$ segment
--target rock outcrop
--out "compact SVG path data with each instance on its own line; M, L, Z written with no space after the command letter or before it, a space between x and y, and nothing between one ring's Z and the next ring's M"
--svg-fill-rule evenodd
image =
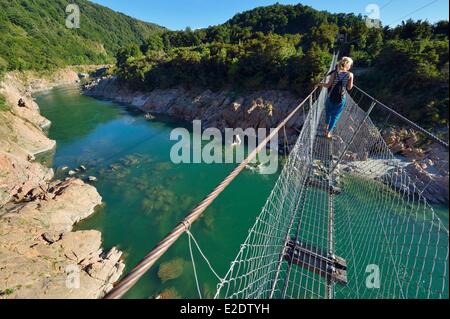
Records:
M94 213L96 207L101 204L101 198L95 188L78 179L70 178L64 181L53 181L53 170L35 161L36 154L52 150L56 144L46 136L43 130L51 123L39 114L39 107L34 101L31 95L34 90L52 87L57 84L75 83L78 79L77 73L62 70L55 77L45 80L36 80L31 77L25 78L18 73L8 73L0 83L0 94L4 95L11 110L0 112L0 298L100 298L109 291L122 273L124 265L120 258L122 253L113 247L109 252L102 249L101 234L97 231L80 231L72 232L73 225ZM20 98L23 103L19 106Z
M97 231L83 231L71 232L73 224L89 216L94 212L94 208L101 203L101 198L94 188L76 179L70 179L63 182L54 182L49 185L49 189L41 192L36 192L28 202L6 204L2 209L2 215L0 221L0 233L2 239L0 243L0 289L6 297L13 298L99 298L112 288L112 284L116 281L123 271L124 265L120 260L121 252L114 248L109 251L104 251L101 247L101 234Z
M16 201L21 201L31 191L43 187L53 176L53 171L50 169L45 167L38 163L34 162L28 160L28 153L21 156L13 151L5 151L4 145L0 145L0 170L2 174L0 178L0 207L13 200Z
M30 73L11 72L6 74L0 83L0 94L4 95L9 106L11 106L11 111L20 118L29 122L41 128L46 128L50 125L50 121L40 115L37 103L33 100L32 93L38 91L47 90L58 85L72 84L77 82L79 79L77 73L71 69L67 68L58 71L47 78L39 77ZM22 101L24 106L20 106L18 101Z
M405 157L410 162L404 169L411 182L410 187L412 192L419 191L430 203L437 204L449 204L449 152L442 146L436 143L430 144L424 143L414 131L410 130L392 128L382 135L393 154ZM393 176L392 180L398 183L401 181ZM402 185L394 185L394 187L401 188Z

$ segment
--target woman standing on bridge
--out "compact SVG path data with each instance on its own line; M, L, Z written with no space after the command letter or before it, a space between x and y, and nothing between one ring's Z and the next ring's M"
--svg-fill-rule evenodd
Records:
M353 60L348 57L343 57L341 61L338 63L336 71L332 73L328 82L326 83L319 83L317 87L322 87L331 88L326 101L326 134L327 138L332 138L332 132L335 128L344 108L345 108L347 96L347 91L352 90L354 81L354 75L350 71L353 65Z

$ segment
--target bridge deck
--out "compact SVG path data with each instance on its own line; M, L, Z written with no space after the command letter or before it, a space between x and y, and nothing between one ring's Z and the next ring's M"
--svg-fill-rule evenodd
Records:
M311 247L312 253L321 254L324 252L329 252L329 203L332 198L332 192L330 192L330 185L336 186L334 181L330 181L328 174L332 165L332 141L326 138L324 130L319 129L315 136L312 153L312 161L309 168L310 173L308 178L308 182L304 185L302 194L295 199L297 202L293 226L289 234L289 238L305 243ZM276 290L280 292L274 295L275 298L279 297L288 299L311 298L324 298L328 293L331 284L329 279L326 262L322 260L317 260L315 266L309 267L302 267L285 258L279 277L284 278L277 283Z

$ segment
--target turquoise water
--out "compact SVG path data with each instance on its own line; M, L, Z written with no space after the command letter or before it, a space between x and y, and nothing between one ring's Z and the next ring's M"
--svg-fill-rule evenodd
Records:
M123 251L127 272L134 266L206 195L235 167L230 164L215 164L175 165L170 162L170 149L176 143L168 138L173 128L187 125L166 119L146 121L141 114L126 106L82 96L76 86L51 90L36 97L43 114L53 122L48 135L57 141L57 148L50 164L57 170L57 176L64 177L66 173L58 169L66 165L72 169L84 164L89 171L78 177L96 176L99 180L94 184L103 198L104 205L90 218L77 225L77 230L96 229L101 231L105 248L117 247ZM336 219L336 249L338 254L349 261L349 287L336 287L336 297L341 298L399 296L398 279L403 274L393 274L388 267L396 251L386 252L384 244L384 233L377 230L382 225L391 225L390 234L402 233L406 230L402 226L406 204L389 189L349 179L344 193L336 198L336 210L342 212ZM261 175L245 170L214 203L197 223L193 225L192 232L219 275L224 275L242 244L274 185L278 175ZM167 297L198 298L188 246L185 234L125 297L130 298L151 298L163 292ZM372 262L379 263L389 282L393 282L392 287L385 287L379 292L365 292L365 266ZM203 297L212 297L216 290L217 281L199 255L194 253ZM431 253L426 247L408 251L409 255L399 245L398 252L407 257L399 257L410 269L417 268L413 261ZM448 228L448 207L433 207ZM445 269L425 264L425 270L444 273ZM379 206L380 194L392 197L392 203L387 202ZM440 258L446 254L446 246L437 251ZM412 278L418 282L426 288L423 278ZM437 239L432 233L430 245ZM408 229L416 227L413 220ZM426 293L420 292L420 297L426 297ZM448 296L448 284L444 294Z
M170 133L173 128L186 124L166 120L146 121L142 115L126 107L110 102L97 100L81 95L77 87L56 88L37 97L43 115L53 122L48 135L57 141L57 149L51 164L55 169L67 166L73 169L84 164L88 170L83 177L94 175L99 179L95 184L105 203L92 217L78 225L76 229L96 229L101 231L105 248L117 247L123 251L127 272L134 266L201 200L235 167L231 164L217 164L173 165L170 160L170 149L175 142L170 140ZM192 227L192 232L219 275L224 276L248 232L249 227L253 224L277 178L277 174L267 176L244 171ZM167 253L139 282L126 296L130 298L150 298L164 291L171 296L196 298L197 294L187 241L188 236L184 235ZM217 281L199 255L194 253L204 297L211 297L215 293ZM165 262L172 262L163 269L158 277L160 265ZM57 176L64 177L64 173L57 169Z

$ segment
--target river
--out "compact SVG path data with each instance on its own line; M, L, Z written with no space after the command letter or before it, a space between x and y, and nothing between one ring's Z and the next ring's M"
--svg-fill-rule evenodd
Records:
M67 172L62 172L60 168L67 166L72 169L82 165L88 167L85 176L96 176L99 180L94 184L103 198L104 205L90 218L77 225L78 230L96 229L101 231L105 248L116 246L124 252L125 273L133 267L202 199L234 168L234 164L186 164L174 165L170 160L170 150L175 142L170 140L170 133L173 128L187 125L167 119L148 121L138 112L126 106L82 96L78 87L63 87L39 94L37 100L43 115L53 122L48 135L57 141L57 148L51 165L55 168L57 177L64 177ZM215 269L221 276L225 274L266 200L278 175L261 175L248 170L242 173L205 213L203 218L192 227L192 232ZM183 298L198 297L188 246L188 240L185 234L125 297L132 298L150 298L164 291ZM196 265L200 278L202 292L205 297L211 297L215 293L217 281L199 255L195 252ZM171 262L171 273L162 274L163 280L157 275L162 262ZM182 275L172 280L167 279L176 276L182 271Z
M64 178L68 172L60 169L67 165L71 170L84 164L88 171L78 177L96 176L98 180L94 184L103 198L104 205L90 218L77 225L76 230L96 229L101 231L105 248L117 247L124 252L125 273L138 263L170 230L234 168L234 164L216 164L174 165L170 159L170 151L175 142L170 140L170 133L175 128L187 124L161 118L149 121L132 108L107 101L102 101L81 95L78 87L63 87L39 94L37 100L43 115L53 122L48 135L57 141L57 149L49 165L55 168L57 177ZM214 268L221 277L225 274L259 213L276 181L278 174L262 175L246 170L219 197L192 228L192 232ZM166 297L194 298L198 297L188 245L188 237L184 235L150 270L125 297L130 298L152 298L163 292ZM213 297L218 282L198 253L194 251L196 265L203 297ZM448 224L448 207L434 207L447 226ZM342 297L354 297L352 293L344 292ZM350 194L351 201L356 198Z

